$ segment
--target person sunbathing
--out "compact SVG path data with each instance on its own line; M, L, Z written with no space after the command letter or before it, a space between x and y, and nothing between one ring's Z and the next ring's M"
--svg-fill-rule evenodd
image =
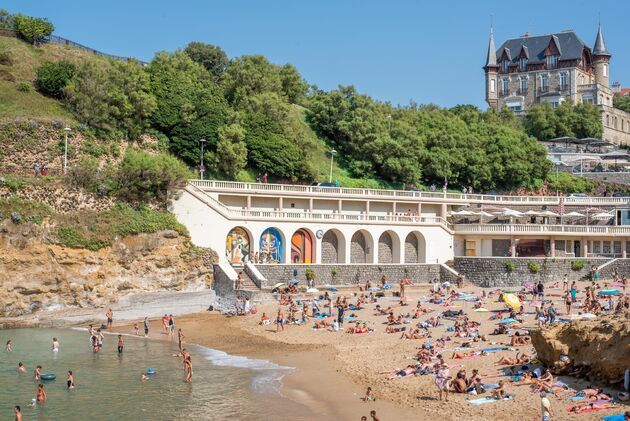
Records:
M498 383L499 387L493 390L489 398L490 399L504 400L507 396L504 386L504 381L502 380Z
M259 325L268 325L270 324L270 320L268 316L263 311L263 313L260 320Z
M544 374L540 377L538 379L534 379L532 387L533 391L539 393L539 392L551 390L554 382L554 378L549 369L546 369Z
M491 335L498 335L507 334L508 332L508 328L506 324L502 324L495 328Z
M404 369L400 369L398 368L393 370L394 374L386 378L389 379L389 380L403 378L403 377L415 375L417 371L415 367L416 366L409 365Z
M467 385L467 381L465 373L465 370L460 370L457 374L455 380L454 378L451 382L451 387L453 388L453 392L458 393L466 393Z
M420 333L419 329L415 328L411 328L408 332L403 332L400 339L420 339L424 337L424 335L420 334Z
M589 412L595 410L600 410L611 409L616 408L616 403L608 401L607 402L597 403L587 403L574 406L569 409L569 411L578 414L584 412Z
M454 352L452 355L451 359L461 359L474 358L478 356L483 356L488 355L488 353L484 351L480 352L470 351L472 352Z
M522 379L511 383L517 386L525 385L529 385L533 384L534 380L531 372L525 372L520 376L521 378Z
M524 352L519 358L519 354L518 351L515 357L516 358L511 358L503 357L495 364L504 365L520 365L529 363L530 359Z
M348 328L346 332L348 333L355 334L359 334L368 333L369 329L367 327L365 323L362 325L358 322L357 322L354 327L352 327Z
M315 321L314 328L317 329L327 328L331 327L331 323L325 320Z
M511 338L511 343L510 341L511 346L527 345L530 341L530 337L526 335L521 336L519 332L516 332Z
M406 329L406 327L399 327L387 326L385 330L385 333L392 334L390 333L395 333L404 332Z

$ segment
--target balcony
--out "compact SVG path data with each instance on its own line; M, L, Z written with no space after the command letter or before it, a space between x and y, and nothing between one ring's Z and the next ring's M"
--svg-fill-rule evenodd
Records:
M528 92L528 89L526 88L524 89L519 89L517 92L518 95L522 96L526 96Z
M499 96L502 98L508 97L510 94L509 90L502 90L499 92Z
M455 234L499 234L522 235L560 234L565 235L626 235L630 234L630 226L598 226L576 225L554 225L532 224L457 224L453 226Z
M538 94L545 94L549 93L549 86L539 86L537 90Z

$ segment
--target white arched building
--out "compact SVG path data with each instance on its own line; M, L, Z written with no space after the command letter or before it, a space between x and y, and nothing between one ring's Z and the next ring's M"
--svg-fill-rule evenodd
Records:
M173 200L171 210L188 229L194 245L211 248L219 254L223 262L241 264L248 259L272 263L337 264L391 264L444 263L458 256L521 256L539 254L562 257L626 257L630 227L622 225L621 208L628 207L628 198L573 198L504 196L365 189L192 180ZM558 207L565 212L609 212L611 218L606 222L598 222L588 216L583 224L563 217L529 217L537 213L552 215ZM486 219L472 220L452 217L452 211L462 209L488 209ZM499 209L519 209L526 218L501 218Z

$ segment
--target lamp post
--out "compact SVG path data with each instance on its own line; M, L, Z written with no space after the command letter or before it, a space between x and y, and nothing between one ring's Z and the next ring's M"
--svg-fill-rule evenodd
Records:
M67 163L68 143L68 135L71 130L68 126L64 128L65 133L64 148L64 155L63 174L65 175L67 172Z
M559 197L559 167L561 164L558 160L556 163L555 161L556 175L556 196Z
M331 152L331 159L330 170L329 179L329 183L332 183L332 181L333 167L334 155L337 151L333 148L330 152Z
M200 139L201 148L200 165L200 179L203 180L204 178L205 167L204 164L204 146L206 142L206 139Z

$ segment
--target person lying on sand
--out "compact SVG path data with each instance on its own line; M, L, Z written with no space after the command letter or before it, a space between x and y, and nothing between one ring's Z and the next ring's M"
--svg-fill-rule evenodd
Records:
M406 329L406 327L399 327L387 326L385 329L385 333L392 334L390 333L395 333L404 332Z
M616 404L613 402L603 402L601 403L588 403L584 404L576 405L570 408L569 411L578 414L584 412L589 412L592 410L600 410L611 409L616 408Z
M403 369L397 368L393 370L394 374L386 378L390 380L395 379L399 379L404 377L411 376L415 375L417 371L415 367L416 366L408 365L407 367Z
M519 358L519 354L517 351L515 358L511 358L503 357L498 361L497 360L496 364L501 365L520 365L529 363L531 359L524 352Z
M511 338L510 346L528 345L531 339L528 335L521 335L520 332L516 332Z
M425 335L420 334L420 330L416 328L411 328L408 332L403 332L400 338L401 339L421 339L425 337Z
M355 334L360 334L367 333L370 331L364 322L361 326L361 322L357 322L354 327L349 327L346 331L346 333Z
M321 321L316 321L313 327L314 329L318 329L327 328L331 327L331 323L325 320L319 320Z

